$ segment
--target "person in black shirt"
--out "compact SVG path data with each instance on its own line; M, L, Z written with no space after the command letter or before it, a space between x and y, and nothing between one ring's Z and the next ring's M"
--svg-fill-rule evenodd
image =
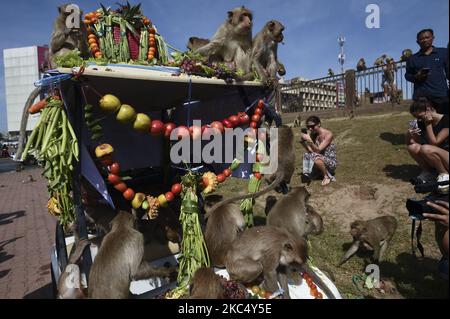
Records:
M421 167L423 171L418 178L424 181L429 181L434 170L439 174L437 181L439 182L448 181L449 161L449 120L448 115L438 114L426 98L421 98L410 106L410 112L417 120L417 125L412 125L407 134L407 145L408 151L413 158ZM445 191L446 186L441 188L441 191Z
M413 99L416 100L421 97L425 97L431 102L438 113L445 114L449 114L449 101L448 97L449 89L447 81L448 79L448 48L437 48L433 46L434 37L434 33L432 29L423 29L417 35L417 42L420 47L420 51L416 53L408 59L406 66L406 71L405 76L406 80L414 83L414 88Z

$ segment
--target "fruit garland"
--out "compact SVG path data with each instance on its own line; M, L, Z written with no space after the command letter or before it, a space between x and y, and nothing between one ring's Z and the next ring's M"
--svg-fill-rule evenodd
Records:
M313 283L312 277L306 272L302 272L304 273L301 273L302 278L306 281L307 284L310 289L310 295L314 297L316 299L323 299L323 295L320 291L319 293L317 286Z

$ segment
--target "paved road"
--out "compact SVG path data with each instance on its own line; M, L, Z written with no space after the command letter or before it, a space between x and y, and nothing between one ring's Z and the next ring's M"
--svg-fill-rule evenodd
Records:
M46 187L47 183L41 176L41 168L27 167L24 171L15 172L16 163L1 158L0 163L0 299L9 298L52 298L50 266L50 252L54 239L56 219L48 214L46 207L48 196ZM34 178L36 182L28 182L29 174Z

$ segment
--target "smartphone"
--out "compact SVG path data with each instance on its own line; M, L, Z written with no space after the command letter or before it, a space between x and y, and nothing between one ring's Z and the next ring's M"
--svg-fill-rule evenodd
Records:
M409 123L410 129L417 129L418 127L418 121L416 120L410 120Z

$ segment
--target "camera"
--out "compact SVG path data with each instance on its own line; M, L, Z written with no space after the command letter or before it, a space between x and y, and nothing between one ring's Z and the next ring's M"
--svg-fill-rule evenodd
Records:
M434 202L438 200L448 202L448 192L445 194L439 191L439 186L449 185L449 181L441 182L435 182L437 181L423 183L419 180L415 178L410 181L414 185L414 189L417 194L429 194L420 200L414 199L407 199L406 205L409 215L410 219L421 220L427 219L423 215L423 213L440 213L432 207L425 204L428 202Z
M301 133L306 134L308 134L308 130L305 128L301 128Z

